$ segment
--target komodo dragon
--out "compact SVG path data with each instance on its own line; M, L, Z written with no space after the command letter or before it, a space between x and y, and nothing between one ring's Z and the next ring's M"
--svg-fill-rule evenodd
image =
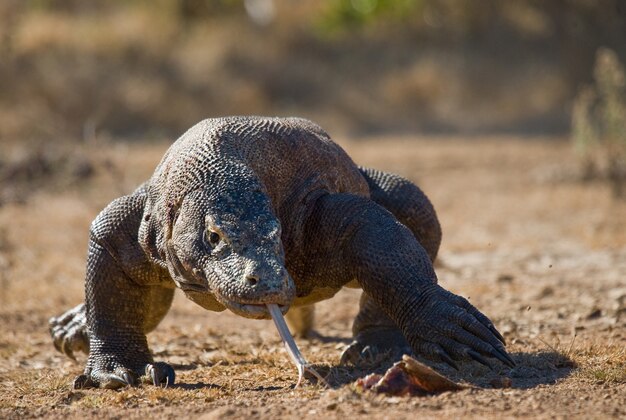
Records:
M440 246L441 230L434 209L424 193L412 183L396 175L357 166L321 128L308 120L293 118L233 117L204 120L190 129L169 148L150 179L131 194L115 200L100 213L91 225L86 277L86 302L49 321L55 347L70 357L78 350L89 354L85 372L74 380L74 387L116 388L145 381L158 385L174 383L174 370L166 363L153 361L145 335L156 327L170 308L175 288L181 289L190 300L211 311L230 310L240 316L257 319L270 318L266 304L276 304L301 334L311 328L312 303L333 297L343 286L363 288L359 311L353 325L354 341L344 354L344 360L357 360L362 350L411 349L417 354L455 366L454 360L473 360L489 365L485 357L493 357L510 366L514 366L493 323L465 299L439 287L432 263Z

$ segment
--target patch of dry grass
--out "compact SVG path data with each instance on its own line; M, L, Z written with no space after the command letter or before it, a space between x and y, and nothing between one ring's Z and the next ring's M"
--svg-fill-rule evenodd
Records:
M5 375L0 386L2 397L0 400L0 409L4 409L8 408L16 410L45 406L53 406L63 399L63 395L68 392L68 382L71 376L65 375L59 375L59 372L53 369L45 368L44 369L23 371L16 375Z
M614 343L597 342L590 345L585 348L576 350L573 355L579 367L575 374L581 379L597 383L618 384L626 384L626 345L623 341Z

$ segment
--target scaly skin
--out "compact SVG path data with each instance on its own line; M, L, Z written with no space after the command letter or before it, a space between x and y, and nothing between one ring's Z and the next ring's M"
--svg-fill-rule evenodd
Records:
M75 350L89 353L86 371L75 380L75 386L115 388L146 382L158 385L174 383L174 370L166 363L155 363L147 346L146 334L157 326L170 307L175 288L181 288L188 298L210 311L228 310L248 318L269 318L265 303L277 303L283 312L293 308L288 317L303 335L312 327L312 303L331 297L344 286L363 288L362 306L353 326L355 339L342 358L357 363L364 351L411 348L415 353L454 365L454 360L476 360L487 365L486 357L494 357L507 364L513 365L492 322L464 299L440 288L432 265L442 237L434 209L424 194L414 185L401 177L357 166L321 128L307 120L251 117L234 117L201 121L172 145L150 179L133 193L112 202L92 223L87 267L85 303L49 321L55 347L72 357Z

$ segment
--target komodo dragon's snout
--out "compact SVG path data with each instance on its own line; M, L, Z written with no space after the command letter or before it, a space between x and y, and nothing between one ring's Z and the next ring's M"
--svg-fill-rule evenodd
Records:
M177 286L184 291L187 297L203 306L212 305L211 310L220 305L238 315L250 318L271 318L265 304L276 303L284 314L295 297L295 284L285 268L285 258L281 238L281 226L268 204L255 193L234 196L223 191L219 197L212 197L201 190L188 195L183 201L174 222L171 237L167 241L167 266Z

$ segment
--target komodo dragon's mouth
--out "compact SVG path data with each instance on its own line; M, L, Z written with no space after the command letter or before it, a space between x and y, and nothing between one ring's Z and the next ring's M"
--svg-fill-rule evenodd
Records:
M240 303L222 298L220 301L230 310L237 315L254 319L270 319L271 316L266 303ZM285 314L289 308L289 305L281 304L277 304L282 314Z
M184 283L186 284L179 284L179 288L182 289L189 298L205 308L213 310L223 310L224 307L236 314L243 317L255 319L270 319L271 317L266 304L276 304L282 313L285 314L289 308L290 304L279 303L272 299L274 301L259 303L248 303L238 302L210 292L208 287L194 284ZM216 303L219 306L223 305L221 309L215 307Z
M207 286L205 285L201 285L189 283L182 283L176 282L177 286L182 290L185 292L189 291L194 292L205 293L209 290Z

